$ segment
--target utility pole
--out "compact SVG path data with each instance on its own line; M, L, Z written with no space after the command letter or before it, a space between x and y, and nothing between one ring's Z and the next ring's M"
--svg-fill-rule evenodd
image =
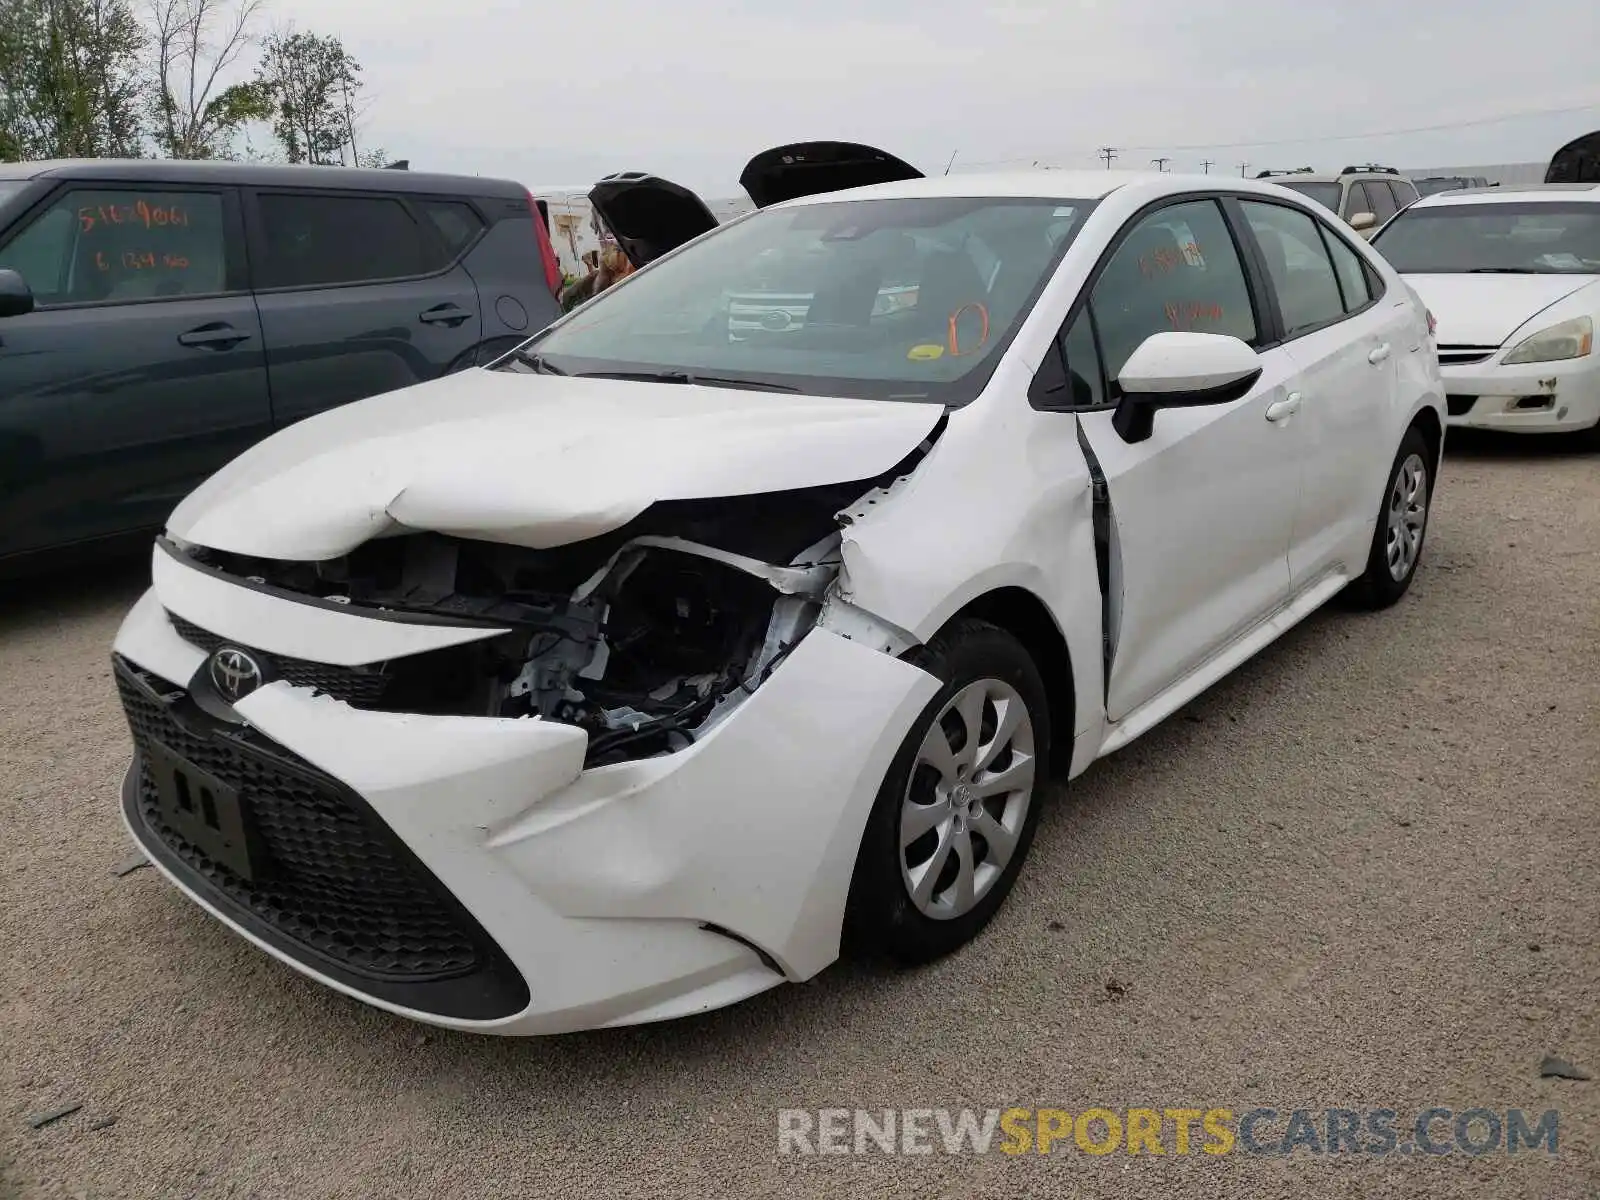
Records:
M1160 157L1149 160L1156 166L1159 172L1165 172L1166 164L1171 161L1169 157Z
M1111 169L1111 165L1117 156L1118 152L1117 148L1109 146L1099 149L1099 156L1105 161L1107 170Z
M1214 165L1213 160L1203 160L1201 164L1203 168L1203 173L1208 175L1210 167Z
M1247 169L1250 164L1247 160L1246 161L1242 161L1238 164L1240 171L1240 176L1244 177Z

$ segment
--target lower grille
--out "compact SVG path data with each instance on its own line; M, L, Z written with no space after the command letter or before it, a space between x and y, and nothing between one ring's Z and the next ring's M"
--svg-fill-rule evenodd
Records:
M490 1018L519 1011L528 1001L527 985L487 934L358 795L283 748L250 731L213 722L180 691L169 689L120 658L114 659L115 676L136 748L136 762L125 789L124 806L142 844L211 903L256 935L318 971L376 997L443 1015ZM153 745L165 748L237 791L262 861L248 882L206 855L167 822L158 803L151 762Z
M1468 414L1480 398L1475 395L1446 394L1448 416L1462 416Z

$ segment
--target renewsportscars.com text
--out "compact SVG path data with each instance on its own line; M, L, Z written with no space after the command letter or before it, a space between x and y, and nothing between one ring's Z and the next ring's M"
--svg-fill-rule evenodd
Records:
M986 1154L995 1151L1009 1155L1064 1153L1154 1155L1428 1155L1558 1152L1559 1114L1553 1109L1535 1115L1520 1109L1429 1107L1408 1116L1394 1109L1299 1109L1196 1107L1063 1110L1015 1107L1008 1109L785 1109L778 1112L779 1155Z

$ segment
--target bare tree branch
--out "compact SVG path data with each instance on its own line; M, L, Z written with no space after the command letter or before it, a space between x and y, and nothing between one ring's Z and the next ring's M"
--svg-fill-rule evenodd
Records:
M268 115L246 84L218 90L219 81L254 40L253 26L263 0L242 0L230 9L227 0L148 0L156 44L158 138L165 152L175 158L208 158L229 154L229 143L244 120Z

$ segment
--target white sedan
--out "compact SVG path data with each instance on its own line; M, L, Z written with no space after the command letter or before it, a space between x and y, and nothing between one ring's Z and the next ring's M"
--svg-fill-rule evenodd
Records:
M1318 206L1272 184L1162 174L1043 173L902 180L779 202L682 244L494 364L341 408L291 426L238 458L179 505L153 554L153 584L119 629L113 666L137 748L121 796L128 830L173 884L246 939L322 983L396 1014L466 1031L536 1034L659 1020L721 1006L824 970L845 948L916 964L957 949L991 921L1018 876L1051 788L1152 727L1341 592L1378 607L1403 596L1417 567L1442 450L1444 400L1427 311L1391 267ZM803 328L730 337L725 300L769 250L811 250L819 261ZM916 304L881 312L882 275L914 232Z
M1423 198L1385 226L1372 242L1419 293L1436 317L1449 424L1515 433L1575 433L1600 441L1600 357L1595 354L1595 327L1600 321L1600 184L1565 184L1447 192Z

